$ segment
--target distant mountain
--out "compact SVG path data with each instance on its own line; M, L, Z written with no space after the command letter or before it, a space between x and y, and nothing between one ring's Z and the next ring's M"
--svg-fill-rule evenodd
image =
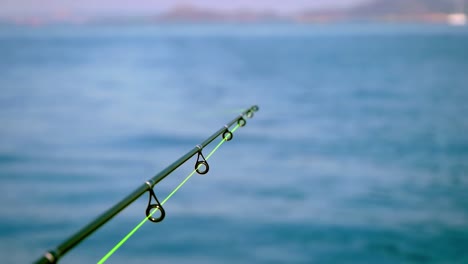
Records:
M271 12L242 9L230 11L219 11L187 5L183 6L179 6L160 15L155 17L152 21L159 22L258 22L285 21L308 22L328 22L366 20L374 21L407 22L426 22L445 23L447 20L447 14L455 12L460 8L461 1L468 1L468 0L369 0L363 2L359 5L347 8L329 9L313 9L289 15L279 15Z
M468 0L366 0L357 5L345 8L325 9L314 9L306 10L292 14L279 14L274 12L245 9L222 11L194 5L181 5L174 8L163 13L159 13L152 16L118 17L120 16L100 17L95 18L91 17L57 20L38 17L34 17L11 20L0 21L0 24L7 24L36 25L62 23L119 24L164 23L193 23L245 22L245 23L268 22L290 22L313 23L343 22L356 21L414 22L443 23L447 23L448 19L448 14L462 11L463 6L467 12L468 4ZM464 5L463 1L467 3Z
M458 0L374 0L353 8L349 10L350 14L357 16L374 16L397 15L407 15L445 13L451 13L456 12Z
M335 10L312 10L303 12L294 17L299 21L310 22L367 20L374 21L406 22L410 21L415 22L423 22L446 23L448 14L456 12L460 12L463 5L461 1L468 1L466 0L369 0L351 8Z
M171 22L246 22L269 21L277 21L285 18L273 12L249 10L250 9L241 9L229 11L217 11L190 5L180 5L154 18L154 21Z

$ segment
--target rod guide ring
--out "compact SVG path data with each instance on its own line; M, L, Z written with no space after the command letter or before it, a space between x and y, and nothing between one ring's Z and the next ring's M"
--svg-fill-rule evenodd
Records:
M242 117L241 116L238 120L238 122L237 122L240 127L242 127L246 125L246 120Z
M233 136L233 133L230 131L228 126L226 124L225 126L226 130L223 132L222 137L225 141L229 141L232 140Z
M148 182L144 182L149 186L149 198L147 207L146 211L146 215L150 221L155 223L160 222L165 218L165 211L156 196L153 189L152 190L152 185L150 181L146 181ZM160 213L160 214L158 218L153 217L151 213L151 210L157 208ZM154 198L156 203L152 204L151 203L152 198Z
M195 170L198 174L203 175L209 172L209 165L206 160L202 153L202 152L201 148L198 152L197 160L195 164ZM198 145L197 146L198 148Z

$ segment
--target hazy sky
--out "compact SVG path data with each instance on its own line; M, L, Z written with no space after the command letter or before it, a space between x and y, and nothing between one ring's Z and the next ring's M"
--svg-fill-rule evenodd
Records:
M259 10L272 10L280 12L292 12L308 8L319 8L348 6L367 0L151 0L51 0L0 0L0 16L42 15L51 15L63 13L82 14L152 14L157 13L178 5L193 5L225 10L241 8L249 8Z

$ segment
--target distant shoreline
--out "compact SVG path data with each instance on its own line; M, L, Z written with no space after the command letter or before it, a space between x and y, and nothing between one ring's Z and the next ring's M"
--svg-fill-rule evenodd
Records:
M196 25L200 26L204 25L208 26L225 25L236 25L240 26L261 25L309 25L313 26L340 25L416 25L442 25L453 26L447 21L435 21L413 20L372 19L354 19L350 20L315 21L192 21L188 20L172 21L160 21L156 22L152 21L122 21L118 20L112 21L90 21L81 23L69 22L33 23L14 23L7 21L0 21L0 27L19 27L32 28L51 27L74 26L92 27L97 26L121 26L125 27L140 26L166 26L189 25ZM460 28L468 28L466 25L461 25Z

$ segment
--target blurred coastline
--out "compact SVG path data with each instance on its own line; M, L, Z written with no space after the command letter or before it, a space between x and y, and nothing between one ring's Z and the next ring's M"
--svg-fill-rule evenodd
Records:
M357 4L343 7L311 8L293 12L280 12L269 8L261 9L239 8L227 10L221 10L194 4L178 4L169 9L156 11L151 15L112 14L98 15L82 14L66 10L46 14L24 15L15 15L0 17L0 25L15 25L38 26L54 24L88 24L95 25L110 24L129 25L176 23L312 23L316 24L331 23L354 23L358 22L375 23L419 23L442 24L453 23L466 24L466 7L463 0L442 1L436 0L397 0L391 1L379 0L357 2Z

